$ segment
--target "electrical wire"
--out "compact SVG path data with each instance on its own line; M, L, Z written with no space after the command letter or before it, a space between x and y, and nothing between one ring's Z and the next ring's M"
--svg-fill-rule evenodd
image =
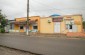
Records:
M69 10L72 11L72 10L75 11L75 10L80 11L81 9L81 11L85 10L85 9L72 8L66 8L68 9L64 8L62 9L52 8L54 7L50 8L49 9L50 6L39 1L35 0L30 0L34 3L39 4L39 5L44 7L45 8L47 9L43 10L38 10L32 9L32 11L40 12L45 11L53 12L54 11L59 12L65 14L67 13L68 10L69 12ZM65 9L66 10L67 10L66 12ZM33 7L33 6L32 5L32 7Z

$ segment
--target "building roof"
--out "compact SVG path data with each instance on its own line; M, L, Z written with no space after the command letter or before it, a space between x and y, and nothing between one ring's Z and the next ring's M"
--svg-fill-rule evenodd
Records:
M51 17L56 16L61 16L58 14L52 14Z
M10 24L26 24L27 21L12 21L14 22L10 22ZM29 24L35 24L36 22L36 20L31 20L30 19Z
M14 19L25 18L26 18L28 17L19 17L17 18ZM39 16L32 16L28 18L36 17L41 17Z
M82 14L70 14L72 15L67 15L55 16L43 17L40 18L47 18L58 17L64 17L75 16L82 16Z

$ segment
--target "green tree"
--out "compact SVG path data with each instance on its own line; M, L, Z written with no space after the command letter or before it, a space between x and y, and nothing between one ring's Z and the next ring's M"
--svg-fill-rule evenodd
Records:
M83 21L83 27L85 30L85 21Z
M6 18L6 16L2 14L1 9L0 12L0 32L3 33L5 32L5 27L7 22L5 18Z

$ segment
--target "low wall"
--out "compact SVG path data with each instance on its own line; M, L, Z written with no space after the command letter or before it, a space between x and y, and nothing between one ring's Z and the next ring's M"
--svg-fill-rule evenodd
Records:
M72 32L68 32L67 35L69 37L85 37L85 33L83 32L78 32L74 33Z

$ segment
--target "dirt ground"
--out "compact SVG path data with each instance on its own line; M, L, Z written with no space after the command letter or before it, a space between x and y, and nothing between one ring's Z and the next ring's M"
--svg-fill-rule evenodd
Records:
M32 54L28 52L19 50L8 48L9 47L0 46L0 55L35 55L33 54Z

